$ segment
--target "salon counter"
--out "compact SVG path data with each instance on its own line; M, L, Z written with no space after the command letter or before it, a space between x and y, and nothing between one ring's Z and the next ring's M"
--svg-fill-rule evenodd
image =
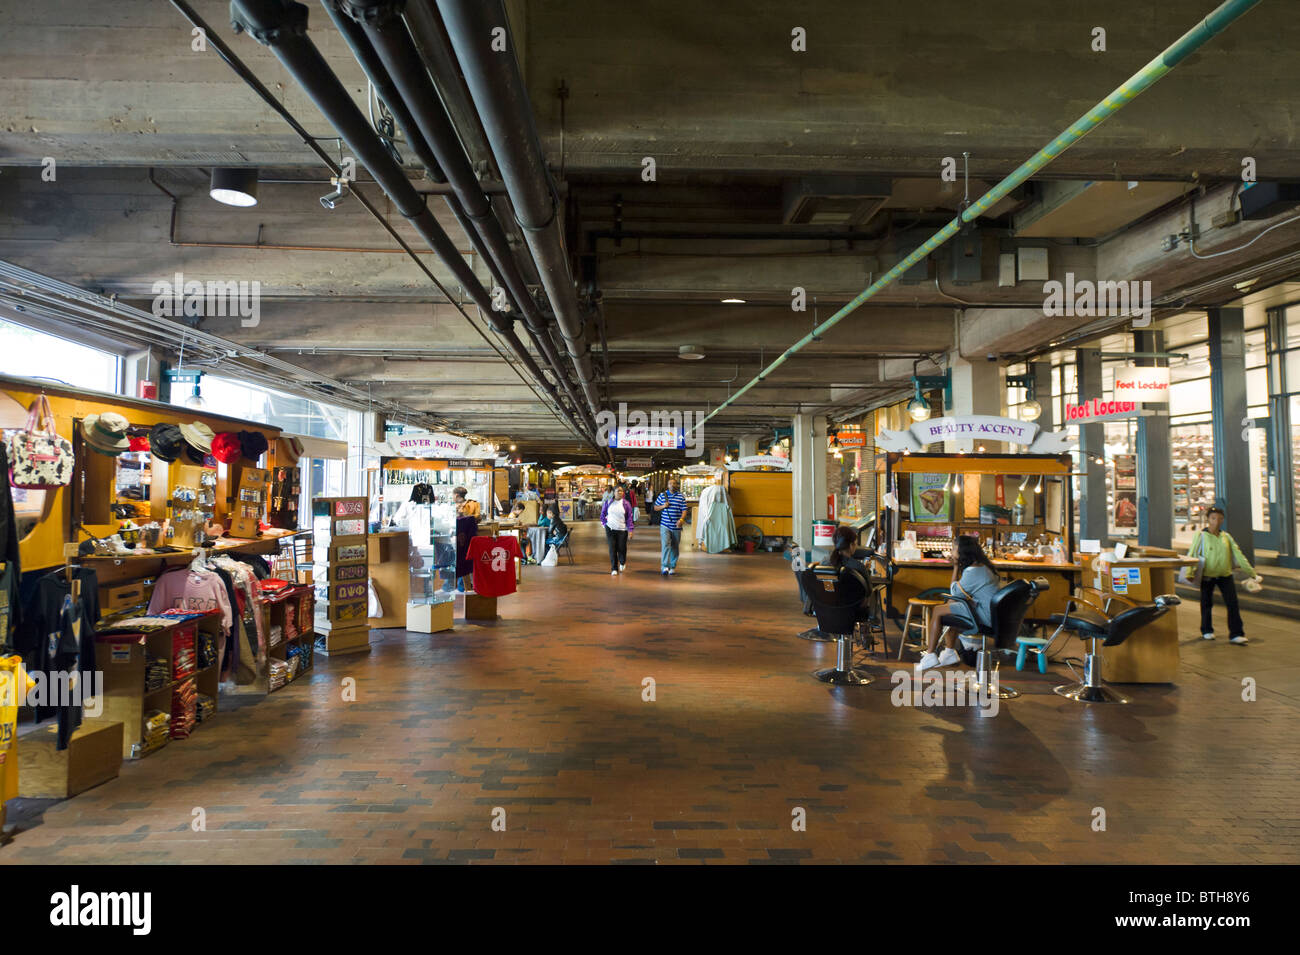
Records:
M1082 567L1077 563L1019 561L994 559L992 562L1002 578L1032 580L1041 576L1049 581L1049 589L1039 595L1030 612L1030 619L1044 619L1054 613L1063 613ZM949 559L934 558L896 561L897 570L893 582L891 606L900 616L906 613L909 599L928 589L940 588L946 591L951 584L953 564Z

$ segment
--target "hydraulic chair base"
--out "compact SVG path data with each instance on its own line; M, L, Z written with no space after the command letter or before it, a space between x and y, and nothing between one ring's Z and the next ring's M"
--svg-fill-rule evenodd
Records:
M874 681L865 671L855 669L852 665L852 636L840 636L837 643L837 662L835 667L815 671L814 676L822 682L834 685L866 685Z
M798 638L815 642L834 642L837 638L833 635L825 633L818 628L812 628L796 634Z
M983 695L990 686L991 673L999 671L990 671L988 667L989 658L992 654L986 650L982 649L977 652L976 677L978 691ZM1019 696L1019 690L1001 685L999 676L998 690L997 695L999 699L1013 699Z
M1085 703L1112 703L1127 704L1129 700L1103 683L1101 679L1101 655L1096 652L1094 639L1094 649L1085 657L1085 680L1081 682L1054 687L1054 692L1063 697Z

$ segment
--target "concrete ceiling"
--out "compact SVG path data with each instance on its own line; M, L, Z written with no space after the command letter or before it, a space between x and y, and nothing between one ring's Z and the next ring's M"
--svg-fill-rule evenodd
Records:
M507 3L538 133L563 203L564 233L602 399L610 406L708 412L954 216L966 194L962 153L969 153L970 199L981 194L1208 12L1211 0L1176 0L1142 7L1114 0L1085 5L941 0L926 7L754 0L740 18L724 6L672 0L645 6L586 0ZM190 24L169 4L138 0L105 4L53 0L0 7L0 259L148 308L154 282L173 278L260 281L264 305L256 328L219 316L196 321L205 331L478 433L511 438L523 455L575 457L582 443L517 370L447 267L425 250L419 256L450 294L443 295L353 198L323 210L328 173L282 121L211 51L193 51ZM891 286L709 423L709 443L786 424L798 410L844 414L896 396L918 355L1026 355L1087 323L1043 319L1041 283L998 284L997 257L1027 244L1047 248L1052 277L1148 280L1169 311L1226 302L1245 275L1260 289L1300 273L1300 226L1234 220L1242 158L1252 156L1261 179L1300 178L1300 24L1283 3L1263 3L980 219L978 274L958 274L946 248L909 279ZM326 140L336 132L265 47L231 32L225 0L195 0L193 7L314 136ZM309 35L364 111L366 78L319 5L310 7ZM829 177L825 192L878 189L878 202L824 201L816 224L789 223L789 194L807 177ZM206 197L213 165L258 165L259 205L235 210ZM538 284L488 152L473 129L460 129L533 288ZM406 148L406 172L487 288L493 274ZM417 251L419 239L362 169L360 188ZM1161 250L1166 238L1186 229L1195 203L1199 253ZM794 28L807 30L807 52L790 49ZM791 311L793 289L806 290L807 311ZM1092 50L1094 27L1106 28L1106 52ZM692 344L707 357L687 363L676 354ZM956 182L940 176L946 156L956 160ZM645 158L656 159L656 181L641 178Z

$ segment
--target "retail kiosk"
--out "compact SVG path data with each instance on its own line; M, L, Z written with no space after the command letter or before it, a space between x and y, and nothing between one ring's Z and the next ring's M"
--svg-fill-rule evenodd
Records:
M793 536L793 513L792 476L789 459L768 455L755 455L741 458L727 465L725 482L738 536L745 536L741 533L747 524L755 527L764 538L789 538Z

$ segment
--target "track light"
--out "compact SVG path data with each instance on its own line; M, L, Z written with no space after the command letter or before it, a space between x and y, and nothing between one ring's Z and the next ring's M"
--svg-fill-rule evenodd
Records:
M348 184L348 179L345 177L331 177L330 182L336 187L334 191L320 198L321 205L328 210L332 210L336 207L337 202L346 197Z
M217 167L212 170L210 181L210 197L224 204L241 207L249 207L257 204L258 170L254 167Z
M1038 480L1033 490L1035 494L1041 493L1043 489L1043 476L1040 474Z

